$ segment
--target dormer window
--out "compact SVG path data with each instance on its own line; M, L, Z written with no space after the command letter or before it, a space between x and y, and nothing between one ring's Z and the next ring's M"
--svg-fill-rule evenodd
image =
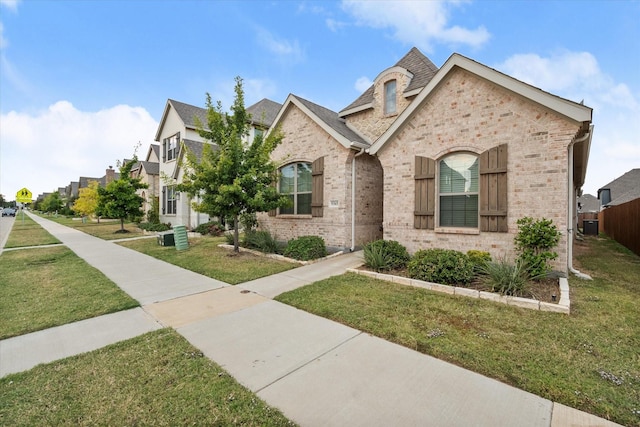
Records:
M396 105L396 80L389 80L384 85L384 114L387 115L395 114L397 110Z

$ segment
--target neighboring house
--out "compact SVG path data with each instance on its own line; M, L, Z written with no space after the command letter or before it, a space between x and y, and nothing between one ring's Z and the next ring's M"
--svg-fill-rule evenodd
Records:
M160 177L160 222L176 225L184 225L191 229L209 221L209 215L195 211L192 206L192 200L174 190L174 186L181 181L184 173L180 160L184 157L183 147L193 152L199 160L205 143L210 144L198 134L198 125L207 126L207 110L202 108L169 99L166 104L156 135L155 139L160 145L161 160L159 165ZM263 100L245 109L251 116L249 139L253 138L257 132L267 132L281 105L267 99Z
M272 157L283 165L280 189L299 203L310 198L312 211L283 210L260 217L261 223L281 240L307 234L321 235L330 246L353 248L378 237L401 242L412 253L424 248L448 248L465 252L472 249L490 252L494 259L514 256L514 237L517 232L517 220L525 216L551 219L562 235L554 268L566 273L571 267L572 233L577 221L576 204L577 194L584 181L592 133L592 109L543 91L463 56L454 53L440 69L414 47L398 63L379 74L370 88L338 114L292 95L287 99L275 122L285 133L284 140ZM307 184L310 167L312 186Z
M638 198L640 198L640 167L629 171L623 175L599 189L598 190L598 198L600 201L602 208L622 204Z
M137 192L143 199L143 203L141 208L145 215L153 208L153 201L159 198L160 186L159 171L160 147L156 144L151 144L144 160L139 162L131 168L131 177L140 179L142 183L147 185L147 188L137 190Z
M579 214L596 213L600 211L600 201L594 196L590 194L584 194L577 199L578 206L577 209Z

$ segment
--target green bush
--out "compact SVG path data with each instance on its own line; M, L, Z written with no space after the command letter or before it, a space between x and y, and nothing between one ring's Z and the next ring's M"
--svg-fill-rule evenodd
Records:
M217 221L211 221L206 223L201 224L197 227L196 227L194 231L204 235L220 236L224 233L224 229Z
M528 217L523 217L517 221L519 231L515 238L516 249L518 253L518 262L522 264L531 278L535 279L543 277L551 270L550 261L556 259L558 254L552 250L558 243L561 235L557 228L552 221L544 218L538 220Z
M289 241L285 249L283 254L287 257L299 260L309 260L321 258L327 255L327 251L324 240L318 236L303 236Z
M234 245L235 241L233 232L227 232L223 234L227 245Z
M519 296L523 294L527 287L529 277L525 267L521 261L517 260L514 265L503 259L496 262L487 262L480 268L481 280L483 283L491 288L492 292L498 292L504 295L508 295Z
M144 223L138 223L138 228L142 229L143 230L154 232L158 232L170 230L171 228L169 224L161 223L142 222Z
M444 249L429 249L418 251L409 262L407 266L409 275L411 278L448 285L463 284L469 283L472 279L474 275L474 266L467 255L459 251Z
M489 252L477 250L470 250L466 253L473 265L475 270L477 271L483 267L487 262L491 262L492 258Z
M376 271L380 271L396 269L400 269L405 267L410 258L406 248L396 241L390 240L378 240L364 245L364 256L365 264L368 268L372 268Z
M278 249L278 246L276 241L271 235L268 231L263 231L249 230L244 232L242 242L242 246L249 248L255 249L265 253L276 253Z

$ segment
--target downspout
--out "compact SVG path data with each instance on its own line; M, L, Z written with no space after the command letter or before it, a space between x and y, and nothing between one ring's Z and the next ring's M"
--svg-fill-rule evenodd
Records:
M355 229L356 225L355 210L355 203L356 193L355 189L356 183L356 167L355 169L356 162L356 158L365 153L365 148L361 147L359 152L356 153L352 159L352 198L351 227L351 245L350 250L352 253L355 249Z
M573 256L573 248L574 240L573 235L575 223L574 222L576 214L575 210L576 206L573 171L574 161L573 162L574 145L577 143L583 142L591 137L593 126L591 125L588 132L583 136L571 142L569 146L569 150L568 154L569 158L569 177L568 200L568 218L570 222L568 230L568 258L567 262L568 270L579 278L587 280L592 280L591 276L590 276L575 269L572 262Z

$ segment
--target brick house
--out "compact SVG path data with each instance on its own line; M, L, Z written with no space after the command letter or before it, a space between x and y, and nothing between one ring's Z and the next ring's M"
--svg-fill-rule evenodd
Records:
M464 251L475 249L490 252L494 258L513 257L517 220L525 216L551 219L562 233L554 268L565 273L571 269L572 230L577 226L576 196L584 181L592 133L592 109L548 93L463 56L454 53L440 69L414 47L397 63L379 74L371 87L338 114L290 95L276 120L285 134L285 140L273 157L286 166L302 164L314 166L317 159L324 159L323 182L313 186L323 191L311 191L313 209L319 209L323 216L279 212L262 220L262 224L281 239L306 234L323 236L328 245L352 248L379 237L400 242L412 253L422 248L446 248ZM346 228L356 230L354 239L347 235ZM349 168L355 160L355 174Z

